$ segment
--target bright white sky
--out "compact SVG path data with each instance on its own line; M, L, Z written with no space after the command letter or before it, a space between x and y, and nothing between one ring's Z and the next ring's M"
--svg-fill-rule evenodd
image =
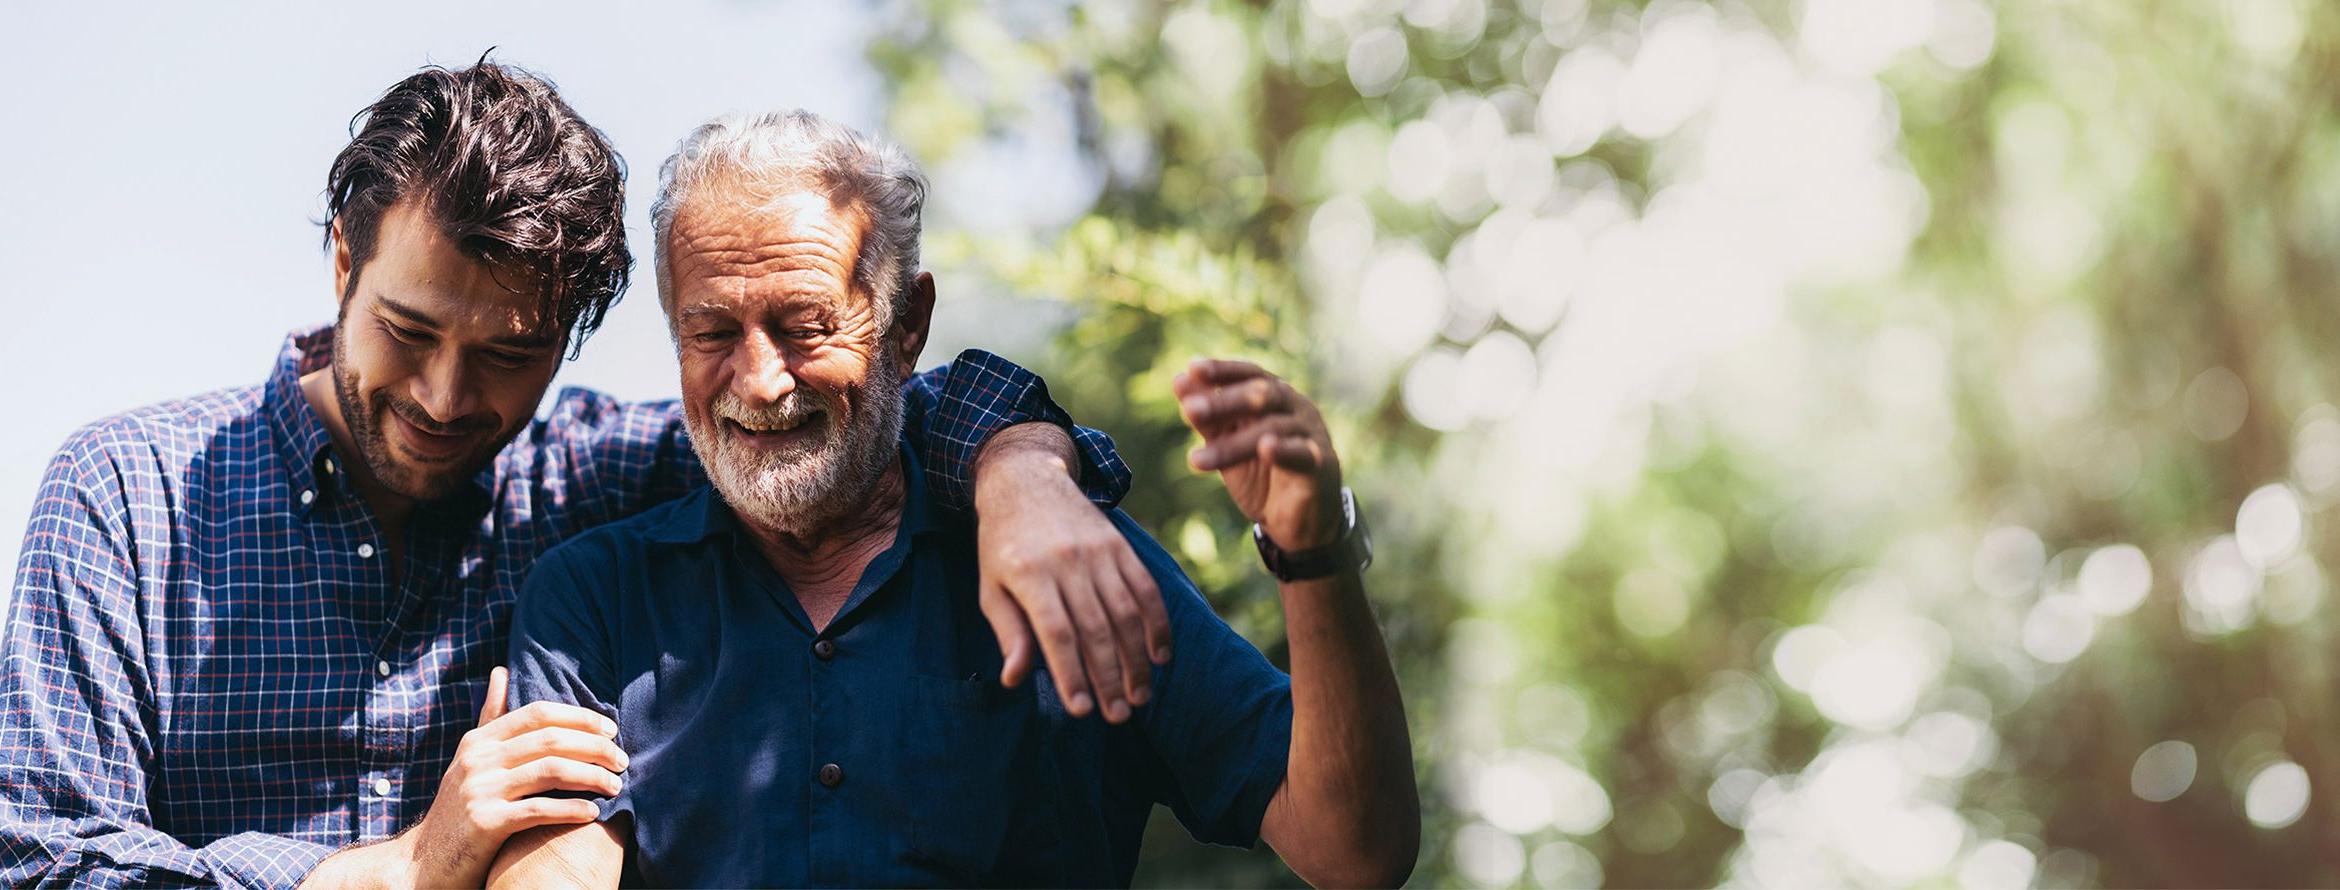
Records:
M637 257L635 287L554 386L587 385L630 398L671 397L676 387L672 354L654 298L647 218L659 164L690 127L723 111L802 106L867 129L881 119L880 82L863 60L868 14L857 4L418 2L387 7L297 3L229 16L206 4L37 4L13 10L0 44L0 121L0 318L0 564L12 575L34 492L50 456L71 430L100 417L156 401L261 381L289 329L332 320L334 304L317 225L326 168L347 139L349 118L397 80L424 64L463 65L494 45L497 59L551 76L573 107L608 134L629 163L628 226ZM1034 341L946 293L929 364L980 338ZM947 213L955 190L938 175L937 213Z

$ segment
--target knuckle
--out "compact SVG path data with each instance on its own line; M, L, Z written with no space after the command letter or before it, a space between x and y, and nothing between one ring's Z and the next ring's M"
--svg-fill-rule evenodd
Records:
M1027 575L1036 562L1026 548L1010 546L1002 548L996 555L995 563L1000 571L1007 577L1013 578Z
M1110 615L1122 624L1140 619L1140 612L1138 605L1125 591L1122 595L1104 597L1105 607Z
M1101 610L1093 609L1082 609L1076 616L1076 621L1085 636L1093 638L1108 632L1109 628L1106 620Z

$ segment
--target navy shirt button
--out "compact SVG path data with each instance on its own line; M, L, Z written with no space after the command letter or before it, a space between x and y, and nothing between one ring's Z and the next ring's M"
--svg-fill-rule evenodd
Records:
M841 767L835 763L828 763L820 767L818 771L818 781L825 787L834 788L841 784L843 776Z
M830 639L820 639L813 645L813 653L821 661L829 661L834 657L836 650L835 644Z

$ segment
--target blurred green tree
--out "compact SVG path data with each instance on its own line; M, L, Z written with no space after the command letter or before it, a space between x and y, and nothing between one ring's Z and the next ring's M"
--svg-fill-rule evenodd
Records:
M2340 412L2330 405L2340 248L2340 128L2334 117L2340 10L2289 0L2203 5L2166 2L1394 0L992 5L916 0L883 7L871 54L892 92L888 125L938 177L1004 175L984 159L1058 133L1064 167L1010 172L1078 184L1077 208L1021 226L934 224L928 265L1077 308L1042 367L1075 413L1114 434L1143 480L1127 507L1170 545L1237 628L1278 655L1280 611L1218 486L1190 471L1167 380L1195 354L1254 357L1320 396L1381 544L1371 583L1407 693L1427 814L1418 885L2296 885L2340 883L2340 766L2324 564L2340 552L2320 520L2340 492ZM1197 849L1167 817L1156 819L1139 880L1162 885L1290 884L1273 856Z

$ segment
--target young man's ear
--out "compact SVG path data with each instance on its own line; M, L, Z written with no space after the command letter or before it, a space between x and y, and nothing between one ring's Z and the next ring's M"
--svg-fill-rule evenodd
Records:
M330 265L332 277L333 295L337 308L345 303L350 291L352 271L352 255L344 231L341 219L337 218L331 223L332 259Z
M895 322L901 331L898 347L903 369L916 369L918 358L929 338L932 313L936 298L936 289L930 272L920 271L910 285L907 303L900 318Z

